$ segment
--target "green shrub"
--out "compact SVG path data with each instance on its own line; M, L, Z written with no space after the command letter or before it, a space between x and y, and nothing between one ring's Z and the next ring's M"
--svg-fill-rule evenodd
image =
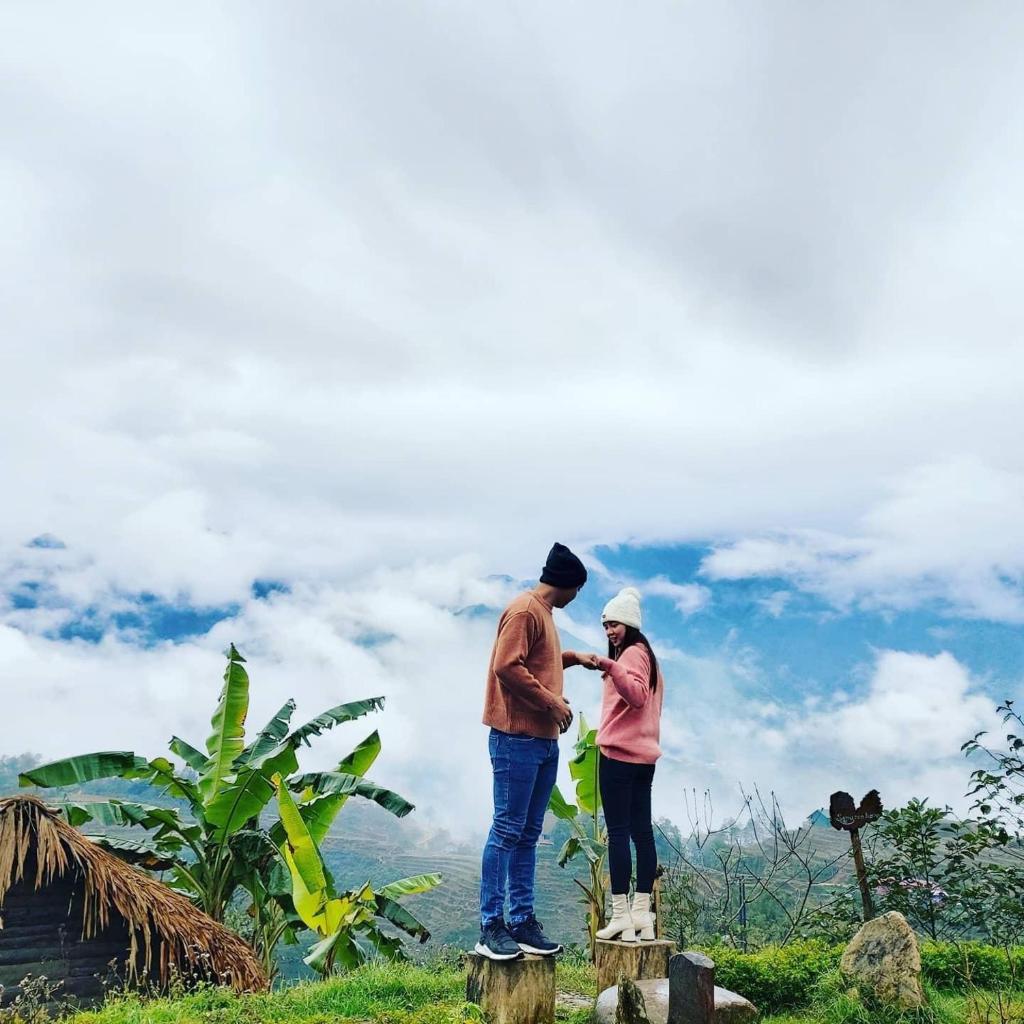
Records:
M773 1013L805 1004L811 999L814 987L821 977L837 967L843 947L831 946L819 940L805 940L781 946L770 946L748 954L729 947L716 947L706 951L716 964L716 984L736 992L751 1000L764 1013Z
M823 975L814 987L812 1001L806 1016L797 1019L814 1024L965 1024L962 1001L953 1000L926 986L926 1005L914 1010L900 1010L894 1007L879 1005L861 997L849 987L837 969Z
M836 972L844 947L817 940L806 940L782 946L768 946L757 952L745 953L730 947L714 947L705 951L716 963L716 984L735 991L754 1002L765 1015L805 1005L819 998L816 986L832 984L838 976ZM961 991L968 989L1004 989L1024 987L1024 948L1010 951L976 942L924 942L921 946L922 971L925 981L938 990ZM842 1002L841 986L834 995L837 1005Z
M961 990L969 987L986 988L1007 988L1015 982L1018 986L1024 983L1024 950L1019 949L1010 951L976 942L950 943L924 942L921 947L922 970L926 979L938 988Z

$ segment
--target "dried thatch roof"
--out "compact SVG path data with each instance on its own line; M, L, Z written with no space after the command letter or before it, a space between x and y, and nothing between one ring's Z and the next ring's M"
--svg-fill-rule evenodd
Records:
M241 938L193 906L189 900L94 844L35 797L24 796L0 800L0 909L10 888L25 877L26 867L35 861L34 888L38 890L71 870L82 877L84 898L83 937L90 938L105 928L114 913L125 920L129 931L128 970L136 975L148 975L155 968L161 984L166 984L172 973L211 975L240 992L265 990L269 983L253 951Z

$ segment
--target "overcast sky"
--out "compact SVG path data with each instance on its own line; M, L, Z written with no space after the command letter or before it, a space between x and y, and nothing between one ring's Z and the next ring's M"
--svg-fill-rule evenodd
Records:
M256 716L293 694L310 715L343 699L387 693L380 781L404 786L425 812L482 830L488 801L480 690L499 608L558 538L587 557L595 583L562 623L571 640L597 644L600 604L625 581L645 589L673 691L658 808L672 816L679 787L774 788L801 814L838 788L888 784L894 800L916 793L964 807L959 743L992 722L997 699L1021 692L1024 559L1021 237L1024 220L1024 7L1000 3L292 4L5 3L0 18L0 305L2 315L0 569L0 752L50 755L132 746L155 757L174 731L202 741L219 684L220 650L233 638L251 658ZM595 681L569 678L575 702L596 710ZM357 729L321 744L327 763L362 737Z

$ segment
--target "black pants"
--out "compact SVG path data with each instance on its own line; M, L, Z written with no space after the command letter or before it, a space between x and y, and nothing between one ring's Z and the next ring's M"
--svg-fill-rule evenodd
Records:
M651 764L637 764L608 758L602 752L599 763L599 785L608 836L608 852L612 894L628 894L632 871L630 838L637 849L636 891L651 893L657 866L657 862L651 817L651 792L655 766Z

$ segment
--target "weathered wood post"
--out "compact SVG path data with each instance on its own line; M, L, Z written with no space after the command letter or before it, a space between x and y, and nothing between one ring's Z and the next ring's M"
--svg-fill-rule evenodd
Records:
M682 952L671 957L669 965L669 991L667 1024L714 1024L715 1019L714 962L705 955L694 952Z
M471 952L467 956L468 969L466 995L466 1001L480 1006L489 1024L553 1024L555 1011L556 975L555 957L527 955L522 959L507 961L496 961Z
M862 800L859 806L855 806L852 796L844 791L834 792L830 799L830 823L834 829L848 831L850 835L854 862L862 899L865 923L874 917L874 909L859 832L861 827L878 819L884 811L878 790L871 790Z
M676 951L675 943L665 940L642 942L624 942L616 940L596 940L596 951L597 989L599 993L616 985L621 974L632 981L668 977L669 959Z

